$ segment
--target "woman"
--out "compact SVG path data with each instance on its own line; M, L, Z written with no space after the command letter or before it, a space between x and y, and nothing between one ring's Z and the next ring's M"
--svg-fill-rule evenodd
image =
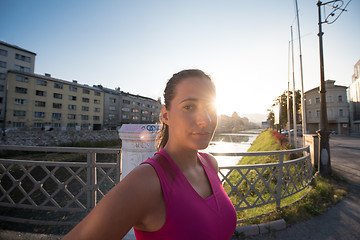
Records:
M209 76L199 70L185 70L173 75L168 82L164 92L165 104L162 108L162 129L158 137L158 148L159 152L136 168L130 173L99 202L92 212L69 233L64 239L121 239L133 226L138 240L159 240L168 239L175 240L208 239L221 240L230 239L235 229L236 223L236 213L233 206L225 192L217 175L218 167L216 160L210 154L198 153L198 150L205 149L212 138L217 124L217 115L214 103L216 96L215 86Z

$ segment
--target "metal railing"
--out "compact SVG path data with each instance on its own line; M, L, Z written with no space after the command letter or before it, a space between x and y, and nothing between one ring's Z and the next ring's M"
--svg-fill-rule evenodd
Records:
M19 214L15 213L5 215L1 214L0 220L22 223L27 223L51 225L72 225L77 223L79 219L72 221L60 221L65 217L60 217L61 220L54 221L34 219L31 218L31 211L49 211L70 213L79 212L86 213L93 209L98 201L114 186L120 181L121 175L121 149L99 148L48 147L16 146L0 146L0 150L11 150L24 152L33 151L40 152L71 153L86 154L86 161L80 162L60 162L5 159L0 159L0 207L9 211L16 209L21 209L28 210L28 214ZM97 154L113 154L112 162L96 162ZM28 219L20 215L28 215Z
M278 156L278 162L265 164L245 165L225 166L219 167L219 174L226 192L227 192L237 211L258 207L276 202L276 209L280 209L282 200L303 190L310 184L313 177L311 159L309 152L309 146L292 150L265 152L224 153L211 153L215 156ZM293 160L284 161L286 155L297 154L303 155Z
M0 159L0 209L5 208L27 210L36 210L58 212L63 212L67 215L77 212L87 214L106 193L121 180L121 149L89 148L49 147L0 146L0 150L72 153L79 153L86 154L86 161L80 162L62 162L4 159ZM253 208L276 202L276 208L280 208L282 200L305 189L310 183L312 179L312 166L308 147L298 149L268 152L220 153L211 153L215 156L278 156L278 163L247 165L223 166L219 167L219 174L224 187L237 211ZM50 225L74 225L83 217L75 218L70 221L66 221L61 217L54 221L27 218L13 214L7 215L1 214L0 221L6 221ZM110 162L96 162L97 154L116 154L115 158ZM285 156L291 154L301 154L302 156L292 160L285 161Z

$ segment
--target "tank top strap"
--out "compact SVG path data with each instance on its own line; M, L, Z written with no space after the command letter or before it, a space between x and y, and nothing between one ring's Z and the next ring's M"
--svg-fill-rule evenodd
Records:
M210 158L207 153L205 153L199 152L199 155L201 160L204 159L205 159L206 162L210 169L216 172L218 171L216 170L215 167L212 162Z

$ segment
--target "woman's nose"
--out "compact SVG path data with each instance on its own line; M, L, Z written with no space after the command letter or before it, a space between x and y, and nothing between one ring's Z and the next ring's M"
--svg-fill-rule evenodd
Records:
M207 125L212 122L212 119L211 114L210 114L208 109L204 108L200 108L200 110L198 114L198 124L203 125Z

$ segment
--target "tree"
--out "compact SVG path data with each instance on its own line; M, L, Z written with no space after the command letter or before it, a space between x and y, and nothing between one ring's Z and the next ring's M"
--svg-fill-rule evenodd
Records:
M120 92L120 87L116 87L115 90Z
M285 91L282 95L277 97L274 101L273 106L281 104L280 109L280 128L282 129L286 128L286 125L288 121L287 116L287 91ZM301 112L300 114L301 104L301 91L296 89L295 93L296 99L295 97L296 103L296 122L298 123L302 123ZM293 110L292 112L293 106L293 93L294 92L290 91L289 102L290 110L290 128L293 128L293 122L291 119L293 119ZM272 114L274 114L273 111Z

